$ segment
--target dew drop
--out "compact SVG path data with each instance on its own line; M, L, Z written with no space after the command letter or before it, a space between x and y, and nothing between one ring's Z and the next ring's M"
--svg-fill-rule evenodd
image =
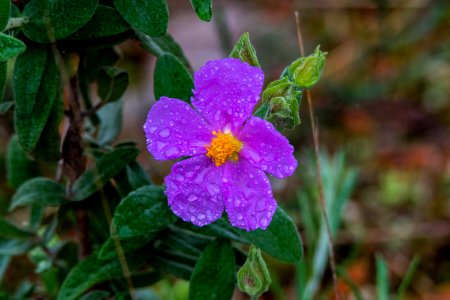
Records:
M163 142L157 141L157 145L155 146L157 146L157 150L160 151L164 149L167 145L167 144Z
M205 219L206 216L204 215L206 214L200 213L197 215L197 219L201 220Z
M258 211L259 211L265 208L265 204L264 200L261 200L257 202L257 207Z
M148 129L148 130L150 134L156 133L155 132L157 129L157 127L153 126Z
M170 121L169 124L172 128L175 124L173 121Z
M191 194L188 196L188 200L192 202L193 201L197 200L198 198L195 194Z
M178 147L174 146L176 147L171 147L165 151L165 155L169 157L171 156L178 155L180 151Z
M214 116L214 120L216 121L219 121L220 119L221 111L220 110L216 111L216 112Z
M162 138L166 138L170 136L171 134L170 130L167 128L164 129L159 132L159 136Z
M196 209L194 205L193 206L192 204L188 206L188 211L191 213L195 213Z
M177 174L176 177L177 180L181 182L185 181L184 180L184 178L181 174Z
M268 219L264 216L260 218L259 222L262 227L265 227L267 225L268 221Z
M239 207L241 203L241 200L237 198L236 198L234 202L235 207Z
M237 217L238 220L242 220L243 218L243 214L239 212L236 217Z

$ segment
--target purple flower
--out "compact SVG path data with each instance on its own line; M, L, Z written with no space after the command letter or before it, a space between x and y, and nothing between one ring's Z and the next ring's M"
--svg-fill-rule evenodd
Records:
M233 58L210 61L194 74L194 96L191 100L195 110L188 104L180 100L163 97L151 108L144 126L149 151L157 160L166 160L189 156L191 157L176 163L173 167L170 175L165 178L166 193L170 207L177 216L198 226L204 226L220 218L225 208L232 225L247 230L266 229L270 223L276 208L276 204L266 172L280 178L292 175L297 166L293 153L294 149L284 137L269 122L251 115L254 107L260 98L264 75L261 69Z

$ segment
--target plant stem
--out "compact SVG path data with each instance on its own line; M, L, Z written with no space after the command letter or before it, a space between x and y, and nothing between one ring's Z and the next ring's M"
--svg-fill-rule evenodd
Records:
M328 241L329 247L329 255L331 271L332 271L334 292L335 294L335 299L340 300L341 298L337 286L336 264L331 230L330 223L328 215L326 208L326 204L322 178L321 173L321 167L319 149L319 135L316 121L315 120L313 106L310 92L308 89L306 92L311 128L313 139L315 156L316 166L316 176L317 182L319 189L319 196L321 208L326 227ZM300 17L297 10L295 12L297 32L298 39L301 56L305 55L303 40L300 24Z

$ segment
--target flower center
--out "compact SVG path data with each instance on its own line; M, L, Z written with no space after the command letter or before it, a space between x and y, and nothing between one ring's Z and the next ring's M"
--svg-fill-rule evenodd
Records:
M240 150L243 144L238 140L230 133L225 133L213 131L212 133L215 137L211 141L210 145L207 145L207 151L206 155L212 159L216 166L220 166L224 164L230 158L235 160L239 159L237 154Z

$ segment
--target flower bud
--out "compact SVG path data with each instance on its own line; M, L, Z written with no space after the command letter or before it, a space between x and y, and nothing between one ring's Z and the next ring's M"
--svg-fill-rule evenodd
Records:
M249 295L252 299L258 297L268 290L271 283L270 276L266 264L261 255L260 249L251 246L248 257L244 265L238 270L237 276L238 286L241 291Z
M289 67L289 74L295 84L299 87L303 89L308 89L315 85L319 79L321 75L322 71L324 67L326 52L319 51L320 46L318 46L313 54L309 56L300 58L293 62Z
M233 48L230 54L230 57L237 58L244 62L245 62L252 66L260 67L259 61L258 61L255 50L253 46L250 41L248 32L245 32L240 38Z
M270 83L264 91L262 95L263 103L267 105L268 109L265 118L270 122L279 130L287 128L291 129L300 124L299 109L299 103L300 103L302 94L300 89L287 78L289 77L284 77Z

